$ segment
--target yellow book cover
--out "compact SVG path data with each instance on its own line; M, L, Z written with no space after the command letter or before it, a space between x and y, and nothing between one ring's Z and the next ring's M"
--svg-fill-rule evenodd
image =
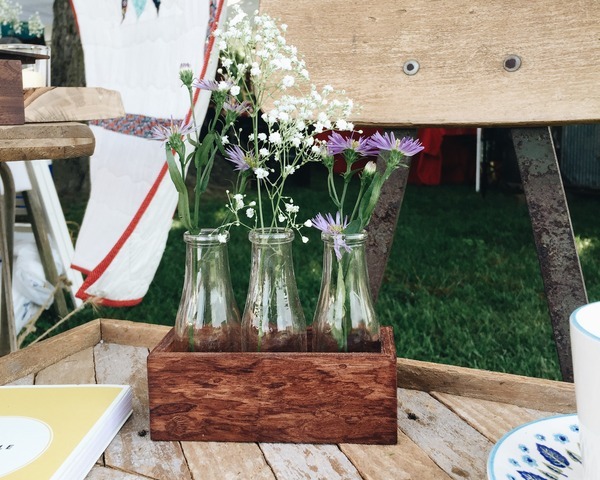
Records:
M37 385L0 387L0 479L5 480L83 479L132 412L131 390L129 386L117 385Z

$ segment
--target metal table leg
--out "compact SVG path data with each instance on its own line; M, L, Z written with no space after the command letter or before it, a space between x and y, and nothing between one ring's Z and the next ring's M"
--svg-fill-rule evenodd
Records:
M512 136L530 216L547 300L550 313L563 381L573 381L573 372L569 331L569 316L574 309L588 302L587 295L575 242L570 216L557 160L549 128L520 128L512 130Z
M401 167L393 173L383 187L379 200L373 213L371 221L367 229L369 233L367 244L367 258L371 295L376 302L390 253L409 174L409 168ZM416 135L415 130L402 130L393 132L397 138ZM410 158L407 158L408 163L410 166Z
M15 208L15 189L12 174L10 170L6 164L0 162L0 175L4 189L4 193L0 202L0 254L2 257L2 283L0 317L0 356L5 355L17 349L16 334L16 330L12 297L12 276L14 228Z

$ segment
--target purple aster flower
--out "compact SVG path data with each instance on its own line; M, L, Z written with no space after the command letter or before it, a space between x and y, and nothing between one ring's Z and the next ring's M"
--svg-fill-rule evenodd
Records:
M342 256L341 247L347 252L352 251L343 238L343 232L348 224L348 220L346 216L342 221L340 213L338 210L335 219L329 212L324 216L319 212L311 221L313 226L325 233L331 235L334 241L334 249L337 259L340 260Z
M245 112L251 113L252 109L249 101L244 101L241 103L236 100L235 97L231 97L228 101L224 102L223 107L224 110L232 112L238 114L247 113Z
M330 155L342 154L347 150L351 150L355 152L360 156L369 156L377 154L377 149L372 147L368 139L363 137L356 139L352 136L346 137L334 131L329 137L327 143L327 148Z
M192 84L192 88L193 87L204 90L213 91L228 91L233 85L233 83L229 81L225 81L217 82L216 80L200 79L195 79Z
M391 132L385 132L382 136L378 131L370 138L369 143L371 148L386 151L397 151L408 157L412 156L424 149L421 143L418 139L414 139L407 137L401 139L396 139L394 134Z
M189 123L185 124L185 120L181 120L178 125L175 120L171 116L171 122L170 126L158 125L152 128L152 138L160 141L167 142L171 141L174 137L178 139L195 131L193 124Z
M252 158L237 145L233 145L226 148L225 151L226 159L234 164L237 167L233 170L241 171L245 171L251 168Z

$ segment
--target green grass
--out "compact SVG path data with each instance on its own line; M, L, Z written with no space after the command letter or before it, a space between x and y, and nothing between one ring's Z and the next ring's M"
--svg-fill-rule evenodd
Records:
M420 187L409 185L404 200L392 252L376 308L382 324L394 326L398 356L443 363L556 379L560 377L549 317L526 204L521 193L493 189L483 197L470 186ZM128 308L102 308L99 312L89 308L75 315L60 331L99 317L124 319L168 325L173 325L182 285L184 264L183 230L175 221L159 268L147 294L139 306ZM590 301L600 300L600 223L598 217L600 197L569 194L570 209ZM312 318L320 286L322 246L316 231L307 230L309 244L294 243L295 271L306 318ZM233 230L229 247L230 263L235 271L232 280L239 307L243 308L250 266L250 245L245 231ZM310 188L295 188L290 192L306 216L331 209L321 171L312 171ZM213 226L222 213L223 198L220 193L210 192L205 199L204 223ZM84 205L64 205L68 220L81 221ZM47 315L44 319L47 325L55 320Z

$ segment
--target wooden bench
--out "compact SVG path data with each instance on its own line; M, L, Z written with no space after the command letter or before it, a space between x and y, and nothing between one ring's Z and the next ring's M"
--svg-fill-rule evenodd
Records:
M568 317L573 310L588 301L576 248L567 204L549 126L598 122L600 115L600 9L596 0L529 2L518 1L454 0L423 1L383 0L314 2L309 0L261 0L260 10L288 24L286 39L303 53L313 82L319 85L331 84L346 91L362 108L353 120L359 125L372 125L394 129L424 127L510 127L523 187L527 200L563 378L572 381ZM371 224L369 261L372 291L377 296L389 254L408 174L407 169L398 171L385 188Z

